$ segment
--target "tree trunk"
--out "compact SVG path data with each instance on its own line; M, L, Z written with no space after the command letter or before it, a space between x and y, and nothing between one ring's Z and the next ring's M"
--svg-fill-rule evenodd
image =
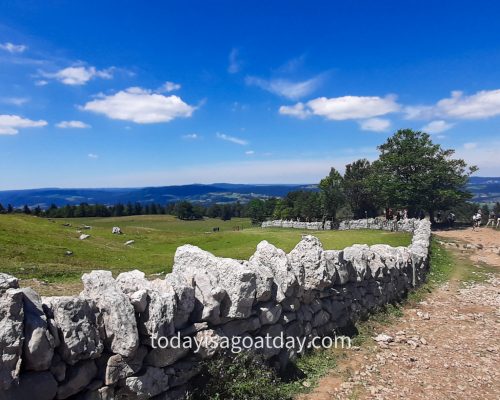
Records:
M428 212L430 217L430 221L433 225L435 223L434 212L434 210L428 210Z

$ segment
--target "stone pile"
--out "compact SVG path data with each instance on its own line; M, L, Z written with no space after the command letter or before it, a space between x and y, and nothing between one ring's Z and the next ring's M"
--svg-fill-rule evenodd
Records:
M95 271L83 275L84 290L77 296L41 297L30 288L19 288L17 278L0 273L0 400L43 400L76 398L86 400L133 399L181 399L191 379L199 373L200 361L214 355L218 349L211 346L203 347L197 352L191 348L160 347L162 338L187 337L219 343L225 338L279 336L311 339L315 337L328 335L387 303L401 298L414 286L423 282L428 268L428 253L430 242L430 222L421 220L416 224L411 246L394 248L387 245L356 245L340 250L324 250L320 241L312 236L305 236L289 254L263 240L248 261L219 258L195 246L187 245L177 248L173 270L165 279L147 280L142 272L136 270L120 274L114 279L110 271ZM281 348L272 346L257 349L272 365L283 367L297 356L297 348Z

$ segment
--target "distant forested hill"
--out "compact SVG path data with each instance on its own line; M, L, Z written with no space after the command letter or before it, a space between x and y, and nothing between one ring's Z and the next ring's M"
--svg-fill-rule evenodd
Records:
M492 203L500 201L500 177L471 177L467 186L467 187L474 195L473 201L483 203Z
M0 203L4 205L11 204L15 207L20 207L26 204L31 207L36 206L47 207L53 204L60 206L68 204L75 205L85 202L91 204L98 203L108 205L131 202L152 203L163 204L185 200L204 204L232 202L238 201L245 203L255 198L283 197L290 191L301 190L317 190L317 186L313 184L291 184L259 185L217 183L208 185L198 184L157 187L135 188L116 188L90 189L82 188L70 189L52 188L0 191ZM489 203L500 201L500 177L471 177L467 187L474 195L473 201L484 203Z
M152 203L163 204L185 200L206 204L215 203L234 202L238 201L245 203L254 198L284 197L288 192L298 190L316 190L316 185L255 185L218 183L209 185L198 184L175 186L138 188L88 189L83 188L71 189L52 188L0 191L0 203L4 205L10 204L17 208L26 204L31 207L36 206L47 207L54 203L59 207L67 204L76 205L84 202L91 204L98 203L108 205L131 202Z

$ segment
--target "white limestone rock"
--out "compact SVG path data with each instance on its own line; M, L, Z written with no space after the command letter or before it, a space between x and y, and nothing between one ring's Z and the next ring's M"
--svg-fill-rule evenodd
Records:
M23 345L23 322L24 318L23 303L23 294L15 289L7 289L4 293L0 295L0 391L8 389L14 381L18 378L21 366L21 357Z
M122 292L109 271L92 271L91 273L85 274L82 277L84 288L82 295L95 301L95 304L102 314L102 318L106 333L105 346L112 352L127 357L132 357L139 345L139 339L136 320L133 307L130 302L127 295Z
M253 268L258 273L263 273L260 271L270 271L270 273L265 273L273 276L273 298L280 302L284 300L286 296L292 295L294 288L297 284L297 279L293 271L285 252L264 240L259 243L256 251L249 261L249 267Z
M252 306L255 300L256 288L256 275L247 267L232 259L224 258L219 258L195 246L186 245L178 248L175 255L173 273L178 273L194 280L196 286L195 294L198 304L202 306L202 318L213 323L219 323L221 318L246 318L251 314Z
M59 337L61 341L58 351L65 362L73 366L78 361L90 358L96 358L100 356L104 347L101 338L93 304L90 300L79 297L61 296L59 297L43 297L42 300L47 314L54 320L59 332Z
M42 371L50 368L56 342L49 330L46 316L43 310L41 298L33 289L29 288L16 289L23 294L24 318L24 329L23 364L25 369L35 371Z

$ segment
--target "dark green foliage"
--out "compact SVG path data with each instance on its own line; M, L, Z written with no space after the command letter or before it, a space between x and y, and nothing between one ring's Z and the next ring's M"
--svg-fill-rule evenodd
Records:
M434 144L427 133L405 129L398 131L383 144L378 147L380 154L379 159L373 163L373 172L370 178L370 183L374 193L376 193L380 205L384 207L407 208L413 213L421 209L427 210L433 221L435 211L446 210L471 198L470 193L466 191L465 186L470 175L478 169L474 166L468 167L464 160L451 158L454 153L451 149L445 150L438 144Z
M487 223L490 211L490 210L487 204L483 204L481 208L482 216L482 223Z
M266 212L267 207L265 207L265 201L258 199L254 199L249 202L247 208L247 215L251 220L252 224L258 224L270 217Z
M174 211L176 217L182 220L192 220L201 219L203 215L190 202L186 201L183 201L176 204Z
M343 178L337 170L332 167L328 176L322 179L319 184L322 216L323 221L330 220L335 220L338 209L344 205L346 201L345 195L343 189Z
M360 159L346 166L343 183L343 187L346 198L355 219L369 217L373 217L377 215L377 209L374 190L369 184L369 179L372 172L372 168L370 162L365 159Z
M293 399L290 395L286 393L276 372L272 369L260 358L250 353L243 352L235 355L220 355L204 363L202 369L196 389L189 398L193 400L286 400Z

